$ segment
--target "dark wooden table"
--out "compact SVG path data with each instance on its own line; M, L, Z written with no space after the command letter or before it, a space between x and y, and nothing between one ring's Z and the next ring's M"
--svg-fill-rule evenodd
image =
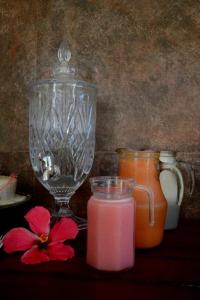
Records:
M177 229L172 231L165 232L163 243L159 247L149 250L136 250L136 262L134 268L125 272L114 273L97 271L86 265L86 232L80 232L77 238L73 243L76 253L75 257L69 261L65 262L50 262L39 265L23 265L20 261L21 254L5 254L1 248L0 253L0 300L9 299L92 299L169 299L200 299L200 220L181 220ZM14 225L21 226L23 222L23 214L28 207L16 208L5 210L0 212L0 231L5 231Z

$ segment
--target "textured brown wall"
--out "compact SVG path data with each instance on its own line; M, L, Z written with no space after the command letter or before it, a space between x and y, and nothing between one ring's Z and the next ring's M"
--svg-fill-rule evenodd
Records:
M60 42L64 37L69 39L73 53L73 61L82 71L83 78L97 83L98 87L97 108L96 157L92 174L107 174L116 172L117 164L114 150L118 147L149 148L158 149L172 149L178 151L178 157L192 162L196 171L197 185L193 199L184 199L183 214L187 217L200 217L200 205L198 183L200 176L200 84L200 0L135 0L131 1L101 0L96 1L68 0L47 1L43 0L0 0L0 73L0 172L7 174L14 171L19 173L19 183L18 187L19 191L44 192L33 175L28 156L28 117L27 85L34 79L46 75L49 70L49 66L55 63L56 52Z

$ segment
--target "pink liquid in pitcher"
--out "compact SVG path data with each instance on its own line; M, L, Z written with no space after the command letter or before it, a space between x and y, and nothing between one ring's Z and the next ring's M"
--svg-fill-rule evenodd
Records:
M92 196L88 202L88 228L87 251L87 263L97 269L107 271L120 271L132 267L134 264L134 206L132 197L120 199L110 199L112 200Z

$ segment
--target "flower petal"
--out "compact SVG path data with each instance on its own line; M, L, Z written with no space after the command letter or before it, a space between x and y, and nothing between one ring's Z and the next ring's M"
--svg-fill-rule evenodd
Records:
M74 255L74 250L71 246L65 245L62 243L53 243L48 245L47 252L49 256L50 260L60 260L64 261L73 257Z
M48 254L47 256L46 250L42 250L36 245L34 246L23 254L21 258L21 262L25 264L35 264L49 261L50 260Z
M25 215L25 219L28 221L29 225L33 232L39 235L43 234L41 233L49 234L50 228L50 214L48 210L46 208L38 206L33 208Z
M38 236L26 229L21 227L18 228L14 228L9 231L4 237L3 241L4 251L7 253L9 253L17 251L21 251L26 250L30 248L38 241Z
M50 233L50 238L51 242L55 242L59 241L60 242L64 241L68 239L74 239L76 236L78 232L78 228L77 225L72 219L64 217L65 218L61 218L60 221L55 224L52 229Z

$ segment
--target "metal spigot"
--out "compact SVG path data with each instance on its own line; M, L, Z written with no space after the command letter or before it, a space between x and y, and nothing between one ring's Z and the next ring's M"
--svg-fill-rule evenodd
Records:
M58 175L60 174L60 170L58 166L53 164L53 160L51 156L49 155L42 157L40 153L39 155L39 160L40 160L42 165L41 168L43 173L42 177L43 181L48 181L50 177L55 176L53 175Z
M48 181L51 176L53 176L53 170L51 169L46 169L43 173L43 178L42 176L43 181Z

